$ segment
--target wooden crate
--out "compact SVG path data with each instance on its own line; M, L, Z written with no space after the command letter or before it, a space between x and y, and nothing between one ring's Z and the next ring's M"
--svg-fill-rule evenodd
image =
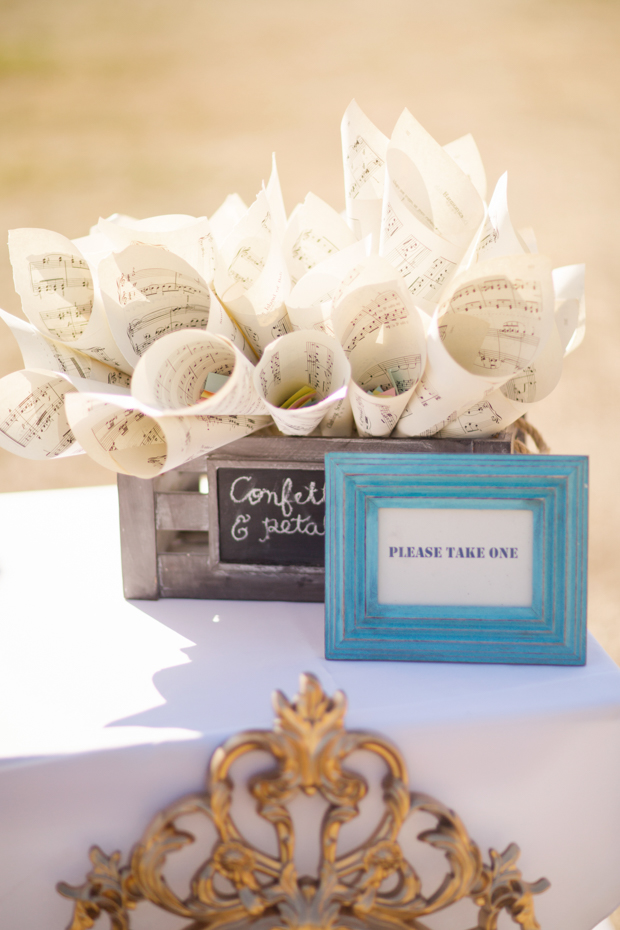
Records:
M124 597L137 599L186 598L309 601L324 601L324 569L322 553L317 557L316 540L308 539L308 564L272 564L258 564L251 553L243 562L235 561L224 550L228 533L220 535L220 516L216 489L226 476L234 474L234 469L278 476L324 471L324 453L339 451L366 453L510 453L514 444L511 433L484 440L416 439L344 439L271 435L269 428L179 467L155 479L147 480L119 475L118 481ZM304 559L291 543L290 558L283 561ZM204 475L208 480L208 494L204 492Z

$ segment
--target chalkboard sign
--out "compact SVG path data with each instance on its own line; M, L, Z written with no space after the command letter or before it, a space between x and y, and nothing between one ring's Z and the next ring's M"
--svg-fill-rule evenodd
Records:
M323 468L275 468L255 467L248 464L243 467L218 467L217 475L219 562L240 564L324 566L325 508L325 477Z

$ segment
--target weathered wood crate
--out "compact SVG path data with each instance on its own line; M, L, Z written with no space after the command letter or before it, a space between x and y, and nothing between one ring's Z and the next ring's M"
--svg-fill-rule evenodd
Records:
M482 440L418 439L344 439L269 435L269 429L232 443L150 481L118 475L124 597L140 599L183 598L314 601L324 600L324 552L320 521L324 515L323 485L324 455L328 452L386 453L511 453L514 438L509 434Z

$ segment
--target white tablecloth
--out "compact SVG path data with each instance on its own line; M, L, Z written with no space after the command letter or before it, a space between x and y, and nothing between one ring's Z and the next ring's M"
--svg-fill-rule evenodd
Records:
M407 760L412 788L430 793L456 810L484 852L516 841L522 849L521 866L526 880L549 877L553 887L535 901L543 930L589 930L620 903L620 672L592 638L584 668L326 662L323 658L323 606L312 604L186 601L126 602L122 598L116 490L109 487L0 495L0 681L2 714L0 745L0 927L15 930L58 930L66 925L72 908L53 890L57 880L80 884L89 868L87 850L92 843L127 854L153 814L185 792L201 789L209 753L227 736L246 727L271 727L270 693L278 687L292 698L302 671L315 672L328 693L342 687L349 697L348 726L381 730L398 744Z

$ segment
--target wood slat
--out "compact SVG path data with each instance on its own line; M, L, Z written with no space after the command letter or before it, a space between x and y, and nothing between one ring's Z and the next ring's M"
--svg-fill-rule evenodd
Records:
M208 531L209 525L208 495L197 492L155 492L155 518L157 530L202 531Z
M157 599L159 595L157 568L154 492L152 480L146 480L119 474L117 478L119 506L122 566L124 595L128 599Z
M493 453L508 454L512 451L510 434L504 433L496 437L483 440L422 438L401 439L339 438L313 437L264 436L260 435L246 437L224 446L207 456L202 456L181 466L179 470L206 473L208 460L230 459L267 461L292 460L299 462L323 462L323 456L329 452L342 452L406 454Z
M158 555L158 561L161 597L288 601L299 602L322 602L324 598L324 574L323 570L301 573L295 569L272 572L263 570L223 571L210 571L208 555L195 553L167 553Z

